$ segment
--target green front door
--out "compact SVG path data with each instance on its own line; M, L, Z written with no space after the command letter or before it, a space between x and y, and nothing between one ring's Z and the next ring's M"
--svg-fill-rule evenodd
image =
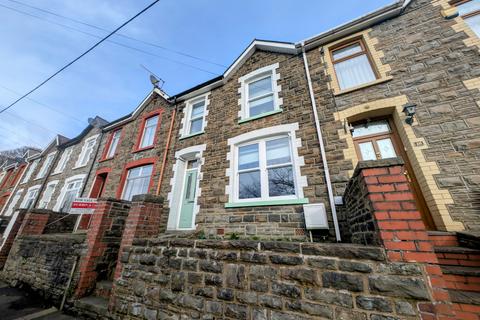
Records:
M183 191L181 208L180 212L179 227L181 229L190 228L194 227L192 225L193 214L195 202L195 194L197 179L197 169L195 168L186 171Z

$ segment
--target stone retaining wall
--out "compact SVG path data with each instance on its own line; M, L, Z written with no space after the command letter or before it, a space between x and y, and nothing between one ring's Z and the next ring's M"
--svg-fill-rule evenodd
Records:
M135 241L132 247L125 250L122 258L124 267L121 276L117 281L111 300L113 318L120 319L331 319L419 319L418 309L431 300L423 265L410 263L395 263L387 262L384 250L380 248L351 245L310 243L190 240L181 239L171 240L152 239Z
M6 263L1 278L12 286L25 285L37 292L47 299L59 304L66 289L66 286L74 263L81 254L85 247L85 236L77 234L58 234L56 235L24 235L17 237L11 249L9 257ZM71 287L74 288L78 278L74 278Z

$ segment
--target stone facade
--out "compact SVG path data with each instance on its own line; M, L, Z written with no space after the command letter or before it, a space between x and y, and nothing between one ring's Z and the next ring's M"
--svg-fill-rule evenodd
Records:
M461 19L447 20L441 13L442 7L430 0L418 0L412 2L401 15L373 26L364 32L372 55L379 56L377 68L389 67L385 81L349 92L334 92L332 87L335 80L328 66L328 41L308 51L309 66L312 76L314 90L324 136L336 195L342 195L358 159L345 123L357 120L392 114L397 126L403 126L404 115L388 108L402 108L403 103L409 102L417 104L415 119L411 131L397 127L417 179L421 182L423 192L437 228L441 230L479 230L477 191L478 141L480 135L477 123L480 113L479 105L480 91L466 86L478 77L480 72L480 62L478 58L478 47L466 45L465 41L472 36L455 27ZM402 103L393 102L401 96Z
M242 241L171 240L150 239L136 242L124 257L125 267L113 293L114 307L111 318L120 319L339 319L419 319L418 305L431 300L422 265L385 262L385 252L379 248L321 244Z
M85 247L84 245L85 235L80 235L66 234L58 235L43 235L39 236L31 235L23 235L16 240L11 250L10 258L7 261L2 274L2 279L10 284L14 286L22 284L28 286L46 298L58 304L61 302L62 298L65 293L72 269L77 260L81 255ZM72 287L78 282L78 277L72 278Z

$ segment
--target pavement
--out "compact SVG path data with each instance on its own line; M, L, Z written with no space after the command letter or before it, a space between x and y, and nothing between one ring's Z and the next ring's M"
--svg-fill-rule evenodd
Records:
M62 313L39 297L34 294L18 288L13 288L2 282L0 282L0 318L3 320L67 320L81 319L74 317Z

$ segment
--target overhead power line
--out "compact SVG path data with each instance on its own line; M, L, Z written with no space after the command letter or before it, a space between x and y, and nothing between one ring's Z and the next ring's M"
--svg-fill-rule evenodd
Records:
M28 92L23 95L12 103L6 107L0 110L0 114L4 112L9 109L22 100L37 90L53 78L82 58L97 47L104 42L114 34L132 21L155 5L161 0L156 0L136 14L118 27L88 49L77 57L58 70Z
M107 40L107 42L115 44L122 47L126 48L152 56L169 61L174 63L192 68L213 75L218 76L219 74L196 66L173 59L163 56L141 49L134 47L112 40ZM52 24L80 33L90 36L95 38L102 39L102 37L64 24L52 21L36 15L14 8L1 4L0 6L9 10L41 20L46 22Z
M131 40L167 51L180 55L193 59L214 65L219 66L217 67L227 68L227 66L221 64L210 60L177 50L171 49L167 47L150 42L129 36L121 33L117 33L116 36ZM104 28L70 17L48 10L25 3L20 1L14 0L6 0L8 1L46 13L64 19L102 31L108 32L108 30Z
M32 98L28 97L26 99L37 104L46 108L54 112L56 112L64 116L72 119L82 124L82 125L86 124L87 120L82 120L70 114L64 112L56 108L54 108L44 103ZM10 92L19 96L23 95L17 91L16 91L1 84L0 83L0 88Z

